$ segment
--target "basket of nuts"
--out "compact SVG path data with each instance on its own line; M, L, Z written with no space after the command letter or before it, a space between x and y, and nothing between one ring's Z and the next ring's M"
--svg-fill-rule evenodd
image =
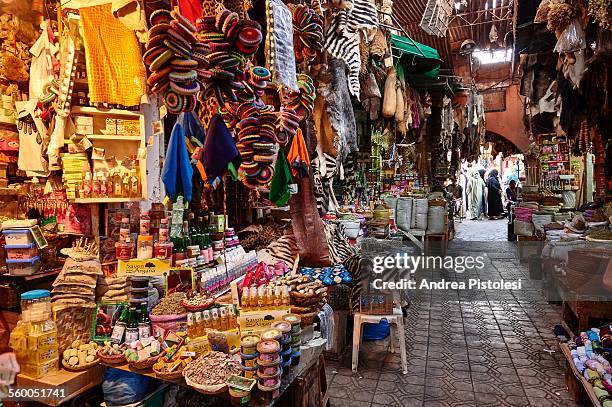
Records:
M206 394L218 394L226 391L228 387L227 382L228 378L233 375L241 375L240 362L234 359L229 355L222 352L212 351L202 355L192 362L183 370L183 375L186 383L196 391Z
M178 331L179 325L187 320L187 316L186 309L180 304L186 298L186 294L183 292L174 292L163 298L154 306L150 314L150 319L152 323L153 332L164 332L168 330Z
M97 351L97 356L100 361L105 364L115 365L124 363L126 360L124 353L125 345L111 344L111 341L105 341L104 346Z
M181 301L181 304L187 311L192 312L202 311L208 309L215 301L214 297L211 296L204 292L191 291L187 293L187 297Z

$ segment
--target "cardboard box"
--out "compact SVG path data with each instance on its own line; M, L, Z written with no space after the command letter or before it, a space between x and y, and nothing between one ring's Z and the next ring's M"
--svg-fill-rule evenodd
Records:
M116 130L116 134L128 136L136 136L140 134L140 120L117 119Z
M105 128L102 132L107 135L113 135L117 134L117 119L110 118L106 118L105 123Z
M258 333L264 330L269 329L271 324L275 322L282 321L283 316L290 313L290 307L279 307L273 309L241 311L238 320L241 334L243 335L247 333Z
M93 133L94 131L93 124L89 125L85 125L81 124L82 125L76 125L76 130L75 130L77 134L86 135L94 134Z
M73 121L76 127L77 126L92 126L93 128L93 117L89 116L73 116Z

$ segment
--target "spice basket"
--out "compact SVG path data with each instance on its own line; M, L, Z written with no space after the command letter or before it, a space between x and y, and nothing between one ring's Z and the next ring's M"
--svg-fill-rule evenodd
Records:
M584 294L591 294L601 292L603 288L602 280L603 278L603 273L593 273L592 270L580 270L567 267L566 270L566 276L565 281L568 288L573 291L579 291Z
M137 370L144 370L152 368L153 365L160 359L163 354L163 352L159 354L159 355L141 360L135 361L129 361L128 363L131 368Z
M98 364L101 360L97 359L92 362L88 363L84 365L76 366L78 367L71 366L66 362L62 358L62 367L66 370L73 372L78 372L86 370Z
M157 377L163 380L173 380L181 378L183 375L183 369L177 370L179 371L167 372L163 372L156 370L153 366L153 370Z
M300 314L301 320L300 326L303 328L307 326L312 325L314 322L315 317L318 315L318 312L310 312L312 313Z
M228 388L227 383L216 385L208 386L199 384L191 380L190 380L188 376L184 375L185 380L186 384L195 390L201 393L210 395L215 394L219 394L225 392Z
M160 330L166 331L167 330L178 331L179 325L182 323L187 321L187 314L162 315L155 315L151 314L149 317L152 323L153 331Z
M125 355L121 354L120 355L108 356L102 355L100 351L98 351L96 356L102 363L107 364L113 365L122 364L126 362L126 360Z
M322 294L313 294L301 293L293 291L290 292L291 302L296 305L305 307L306 306L313 305L318 303L325 297L327 292L325 292L321 295Z
M393 299L392 294L385 294L381 293L377 294L368 294L362 293L360 304L360 312L364 314L377 315L391 315L393 312Z

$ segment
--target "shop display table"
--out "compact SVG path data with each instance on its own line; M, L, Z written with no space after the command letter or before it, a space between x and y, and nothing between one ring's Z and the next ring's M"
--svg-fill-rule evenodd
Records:
M415 246L423 251L424 249L424 241L426 232L425 230L411 229L407 231L401 229L401 233L403 234L410 239Z
M566 368L565 372L566 384L569 393L576 402L584 402L588 398L594 407L598 407L602 406L594 392L592 386L577 369L573 363L570 350L567 344L563 343L559 344L559 346L566 359Z
M323 351L326 340L321 338L315 338L301 346L301 352L300 363L296 366L292 366L288 374L282 377L279 399L273 400L262 399L260 391L255 390L251 401L249 405L257 407L280 406L303 406L316 405L325 406L328 398L325 375ZM171 381L158 378L152 370L132 370L127 363L120 365L105 365L105 367L118 369L154 378L168 384L173 384L189 388L182 377ZM212 397L217 397L229 400L229 394L226 392Z
M102 383L105 367L98 365L80 372L70 372L62 369L57 372L46 375L38 380L21 374L17 375L16 381L13 388L35 388L56 389L64 393L64 397L60 399L51 399L43 400L37 399L38 402L51 406L56 406L73 398Z
M589 322L591 318L603 320L608 320L612 319L612 301L609 301L610 293L602 289L601 296L594 295L597 293L591 293L588 295L581 295L568 288L566 282L557 276L557 286L559 295L563 302L562 311L563 322L566 328L574 332L580 332L588 330L592 326Z

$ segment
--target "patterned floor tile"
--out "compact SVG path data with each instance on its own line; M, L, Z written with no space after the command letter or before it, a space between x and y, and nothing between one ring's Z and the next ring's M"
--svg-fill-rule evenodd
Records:
M388 340L374 343L364 343L361 349L358 373L351 372L350 351L341 362L330 363L326 366L332 406L426 406L479 407L576 406L565 389L564 374L565 360L559 352L552 328L560 319L560 307L548 304L542 293L540 283L528 281L528 265L518 262L515 245L507 242L474 243L468 247L455 240L450 251L469 251L481 256L484 251L486 268L477 272L467 272L459 277L445 270L427 272L426 277L453 280L469 278L487 278L524 279L524 289L520 291L452 291L416 292L412 298L405 324L407 342L408 374L402 374L399 354L388 354Z

